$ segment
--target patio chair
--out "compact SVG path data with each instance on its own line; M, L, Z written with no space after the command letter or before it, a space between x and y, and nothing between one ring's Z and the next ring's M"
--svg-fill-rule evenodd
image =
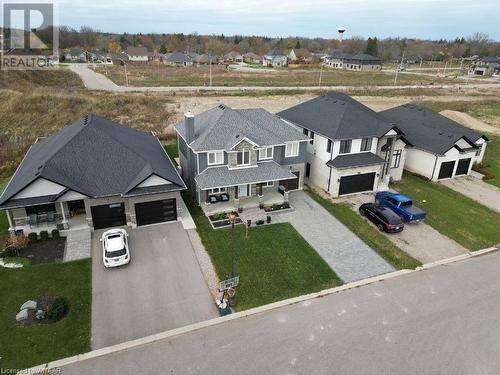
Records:
M48 224L52 224L55 223L56 219L55 216L55 212L52 211L47 213L47 222Z
M214 195L210 195L209 198L209 203L213 204L218 202L218 200L216 196Z
M226 193L224 193L220 195L220 199L222 202L226 202L230 200L230 198L228 194Z
M30 213L28 222L31 229L32 226L38 226L38 215L36 214L31 214Z

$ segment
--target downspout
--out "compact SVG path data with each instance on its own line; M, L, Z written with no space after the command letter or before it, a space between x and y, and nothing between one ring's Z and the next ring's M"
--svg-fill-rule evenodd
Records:
M328 167L330 168L328 181L327 192L331 191L330 190L331 178L332 171L332 167ZM332 139L332 143L330 153L330 162L332 159L334 147L334 143ZM328 143L328 140L327 141Z
M436 165L437 165L438 157L439 156L435 155L435 161L432 173L431 178L430 180L432 181L434 176Z

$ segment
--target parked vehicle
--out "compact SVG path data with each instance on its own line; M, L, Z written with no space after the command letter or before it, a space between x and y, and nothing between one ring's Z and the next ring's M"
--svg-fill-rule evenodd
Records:
M125 229L111 229L103 232L101 239L103 251L103 262L105 267L115 267L124 265L130 263L130 253L128 245L128 235Z
M380 231L384 231L388 233L396 233L401 232L404 228L404 224L400 217L395 213L389 209L383 206L373 203L367 203L361 205L359 209L361 216L365 216L371 221L375 224Z
M385 191L386 192L378 192L376 195L376 201L382 205L388 207L398 215L399 215L402 220L408 222L419 222L424 220L426 216L425 212L419 208L413 205L412 199L402 194Z

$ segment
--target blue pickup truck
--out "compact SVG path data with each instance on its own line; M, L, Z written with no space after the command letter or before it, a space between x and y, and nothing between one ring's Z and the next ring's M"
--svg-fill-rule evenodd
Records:
M406 222L419 222L424 220L427 214L419 208L413 205L412 200L408 197L402 194L394 193L386 191L384 192L378 192L376 195L376 199L380 204L389 208L401 217L402 220Z

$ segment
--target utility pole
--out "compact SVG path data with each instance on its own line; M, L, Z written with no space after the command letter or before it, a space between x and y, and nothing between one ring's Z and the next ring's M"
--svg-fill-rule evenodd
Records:
M396 73L394 82L394 86L396 86L397 82L398 74L399 70L400 70L403 63L405 54L405 50L403 50L401 62L399 68L396 69Z
M321 87L322 77L323 67L323 63L320 62L320 72L319 81L319 85L317 86Z
M211 88L212 84L212 57L210 54L209 65L209 85Z

